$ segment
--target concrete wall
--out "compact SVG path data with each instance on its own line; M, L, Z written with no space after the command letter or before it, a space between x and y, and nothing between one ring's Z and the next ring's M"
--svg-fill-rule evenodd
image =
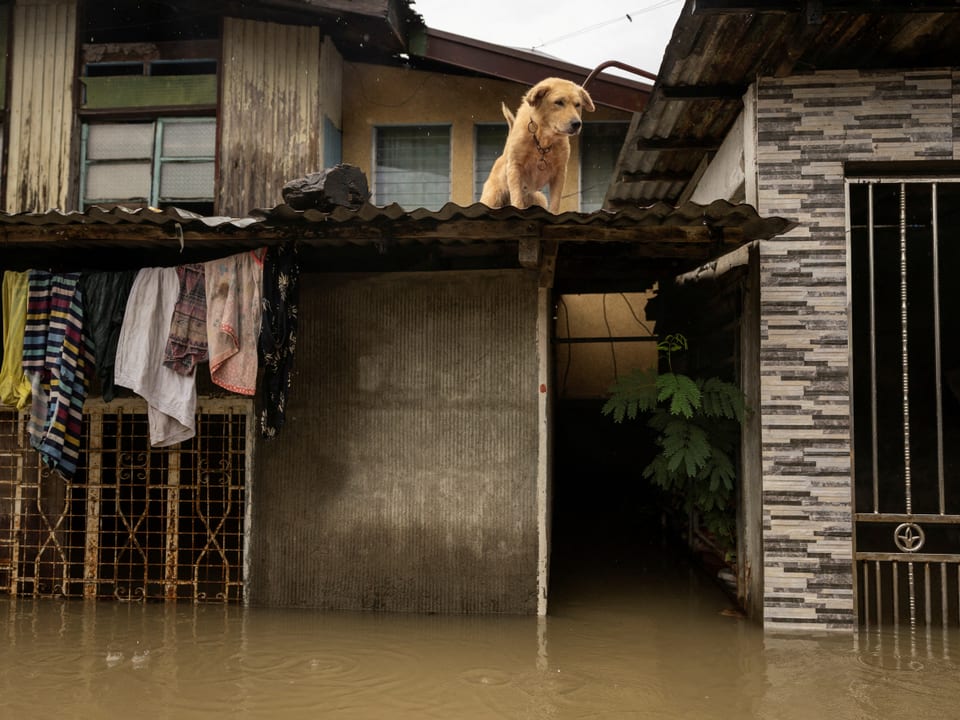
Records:
M258 444L248 557L250 601L256 605L453 613L533 613L537 611L538 547L537 502L538 423L537 289L535 276L521 271L481 271L466 273L392 274L373 276L303 275L296 373L286 424L277 439Z
M344 63L343 136L343 161L360 167L373 184L374 128L379 125L430 124L448 124L452 126L451 202L465 206L474 203L474 169L475 125L479 123L498 123L506 126L501 110L502 102L515 111L529 87L518 83L356 63ZM577 211L579 202L579 138L573 138L561 211ZM586 122L606 120L629 121L629 113L599 107L595 112L583 115Z
M854 621L852 574L852 508L844 174L843 161L959 160L960 74L945 70L894 73L830 72L759 81L756 94L758 209L763 215L777 215L797 220L800 226L786 235L761 243L760 359L763 475L765 622L767 629L850 629Z

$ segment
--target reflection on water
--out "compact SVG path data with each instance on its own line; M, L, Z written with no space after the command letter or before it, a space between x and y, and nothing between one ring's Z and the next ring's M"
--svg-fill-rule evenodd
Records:
M0 717L129 718L545 718L770 719L932 717L957 717L960 701L955 658L960 657L960 636L939 629L914 636L882 633L811 638L766 636L752 624L720 614L730 604L712 581L676 562L655 570L637 566L558 586L549 618L420 616L322 613L208 606L0 600Z

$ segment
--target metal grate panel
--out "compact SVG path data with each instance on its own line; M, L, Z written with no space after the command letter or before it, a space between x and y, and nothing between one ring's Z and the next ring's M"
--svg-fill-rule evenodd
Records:
M82 462L74 479L68 480L42 466L27 440L25 416L12 413L0 414L0 590L19 595L38 596L238 602L243 599L243 565L249 402L201 401L196 437L174 448L150 448L145 407L138 401L107 405L92 402L85 408Z

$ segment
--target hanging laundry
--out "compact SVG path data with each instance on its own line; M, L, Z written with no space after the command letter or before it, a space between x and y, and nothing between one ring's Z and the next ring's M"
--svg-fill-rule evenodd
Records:
M258 366L258 342L261 318L263 248L204 263L207 306L207 333L210 373L214 383L230 391L245 395L255 395Z
M87 378L92 360L92 353L83 328L83 303L79 273L56 274L34 270L29 273L27 317L24 334L23 369L30 377L34 392L30 426L31 444L40 454L45 464L70 479L76 471L80 453L83 406L87 390Z
M179 282L179 294L171 321L168 339L164 354L164 365L183 375L192 375L197 364L206 361L208 357L206 314L206 300L203 263L193 263L176 268Z
M2 290L3 360L0 370L0 405L13 406L20 410L24 409L30 400L31 385L23 370L22 356L27 309L29 271L19 272L8 271L3 274Z
M93 350L95 367L100 384L102 397L107 403L115 398L114 372L117 344L131 287L136 276L136 271L84 273L81 277L81 287L83 296L85 328Z
M45 366L47 338L50 316L50 296L52 276L48 271L29 271L28 282L28 303L22 355L22 366L31 383L32 404L28 430L31 446L38 449L45 434L49 404L49 380Z
M264 370L261 382L261 398L260 433L265 438L273 438L284 424L286 403L290 387L297 338L300 270L298 262L297 246L292 243L273 246L268 249L264 261L263 277L262 322L259 342L261 362Z
M163 364L164 352L170 329L170 323L179 293L179 282L176 269L172 268L145 268L139 271L131 289L118 341L114 377L116 384L130 389L146 400L148 407L148 423L151 445L161 447L177 444L195 436L196 388L195 377L182 375Z

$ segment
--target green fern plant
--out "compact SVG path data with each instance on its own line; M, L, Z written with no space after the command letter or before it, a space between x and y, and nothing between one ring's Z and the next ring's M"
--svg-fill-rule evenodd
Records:
M744 398L739 388L716 377L694 378L673 371L673 354L688 349L687 340L681 333L665 336L657 345L658 352L665 361L667 372L659 372L655 369L637 370L618 378L610 388L611 395L601 411L619 423L626 419L635 420L641 415L647 415L647 425L655 431L655 442L660 450L642 472L643 477L665 491L687 511L696 509L706 528L727 551L733 548L735 529L734 495L735 479L734 455L745 410Z

